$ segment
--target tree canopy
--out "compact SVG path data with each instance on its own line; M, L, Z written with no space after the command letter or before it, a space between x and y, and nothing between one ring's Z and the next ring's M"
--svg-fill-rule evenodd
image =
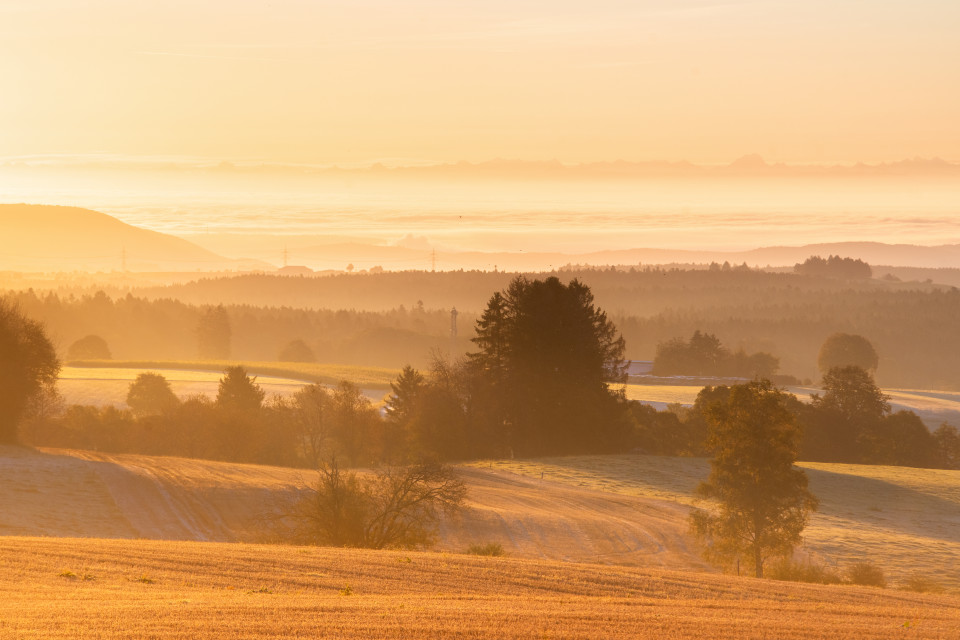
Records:
M860 335L843 333L842 332L833 334L827 338L821 347L818 356L818 366L822 374L836 367L856 366L868 371L875 372L878 366L878 355L870 341Z
M31 402L48 386L55 384L61 366L55 351L41 324L24 316L18 308L4 300L0 300L0 443L15 443L18 439L18 426Z
M67 352L67 360L93 360L97 359L108 360L113 358L107 343L101 336L92 334L80 338L70 345Z
M179 400L172 390L169 383L163 375L152 372L145 372L138 375L129 387L126 402L137 417L165 414L178 406Z
M709 479L698 487L699 496L717 501L717 508L713 511L697 510L692 517L693 530L706 544L707 557L718 560L729 561L744 556L753 561L757 577L763 577L764 562L767 557L788 555L799 541L810 511L816 508L817 501L807 488L807 479L803 471L795 467L800 432L793 415L787 407L787 394L775 388L766 380L730 387L726 398L711 403L705 409L709 429L707 445L713 454Z

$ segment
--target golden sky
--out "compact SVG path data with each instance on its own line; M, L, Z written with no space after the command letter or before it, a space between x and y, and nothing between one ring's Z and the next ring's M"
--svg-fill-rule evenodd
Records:
M0 9L0 156L95 153L321 163L480 161L497 157L574 162L621 159L726 162L746 153L759 153L771 161L802 162L890 161L915 156L938 156L960 162L960 3L956 0L763 0L750 2L699 0L163 0L1 0Z

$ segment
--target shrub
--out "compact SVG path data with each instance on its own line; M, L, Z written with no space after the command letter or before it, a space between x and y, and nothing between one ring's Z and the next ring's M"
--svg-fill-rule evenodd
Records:
M847 567L845 574L847 582L851 584L865 586L871 586L885 588L887 584L883 570L879 567L869 562L857 562Z
M905 582L900 585L900 589L920 593L941 593L945 591L944 586L936 580L928 576L920 574L913 574L907 578Z
M784 558L770 567L768 576L776 580L824 584L839 584L843 581L838 573L825 565L811 560L795 561L789 558Z
M491 543L482 544L476 543L471 545L467 548L466 553L471 555L488 556L497 557L505 555L502 545L496 542L489 542Z
M380 549L388 547L412 548L432 545L441 512L455 512L461 506L466 493L465 486L450 467L430 461L403 467L385 467L363 477L354 472L342 471L334 457L330 463L321 465L317 485L304 489L299 499L278 516L293 521L293 528L288 534L289 539L299 543Z

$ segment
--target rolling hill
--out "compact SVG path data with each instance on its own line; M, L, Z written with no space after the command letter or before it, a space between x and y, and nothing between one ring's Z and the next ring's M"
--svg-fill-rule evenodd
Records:
M132 226L105 214L87 209L72 207L25 204L0 204L0 227L4 232L0 238L0 270L9 271L169 271L206 271L236 269L244 263L225 258L180 238Z

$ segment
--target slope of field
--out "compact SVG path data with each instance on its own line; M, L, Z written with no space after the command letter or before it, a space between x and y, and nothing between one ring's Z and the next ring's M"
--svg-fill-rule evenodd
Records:
M801 463L809 478L811 491L820 499L820 510L813 515L804 534L806 553L839 568L856 561L871 561L881 566L893 582L899 582L914 574L927 575L954 589L960 588L960 471L820 463ZM623 455L619 456L588 456L477 463L485 466L575 486L629 496L652 497L692 506L697 504L694 492L697 484L709 475L709 465L706 459Z
M268 534L259 523L261 515L273 510L313 477L309 472L292 469L185 459L60 450L37 451L18 447L0 447L0 481L6 490L0 493L0 534L99 537L129 537L159 539L215 541L257 540ZM648 498L604 493L487 469L462 468L469 495L463 513L442 523L438 548L457 552L474 543L500 542L511 555L530 558L651 565L679 568L707 568L694 553L686 534L686 506Z
M254 640L273 638L639 638L758 639L843 638L853 640L900 637L939 639L960 637L960 598L885 591L867 588L810 586L677 571L446 554L184 542L34 538L0 537L0 636L22 639L47 638L247 638Z

